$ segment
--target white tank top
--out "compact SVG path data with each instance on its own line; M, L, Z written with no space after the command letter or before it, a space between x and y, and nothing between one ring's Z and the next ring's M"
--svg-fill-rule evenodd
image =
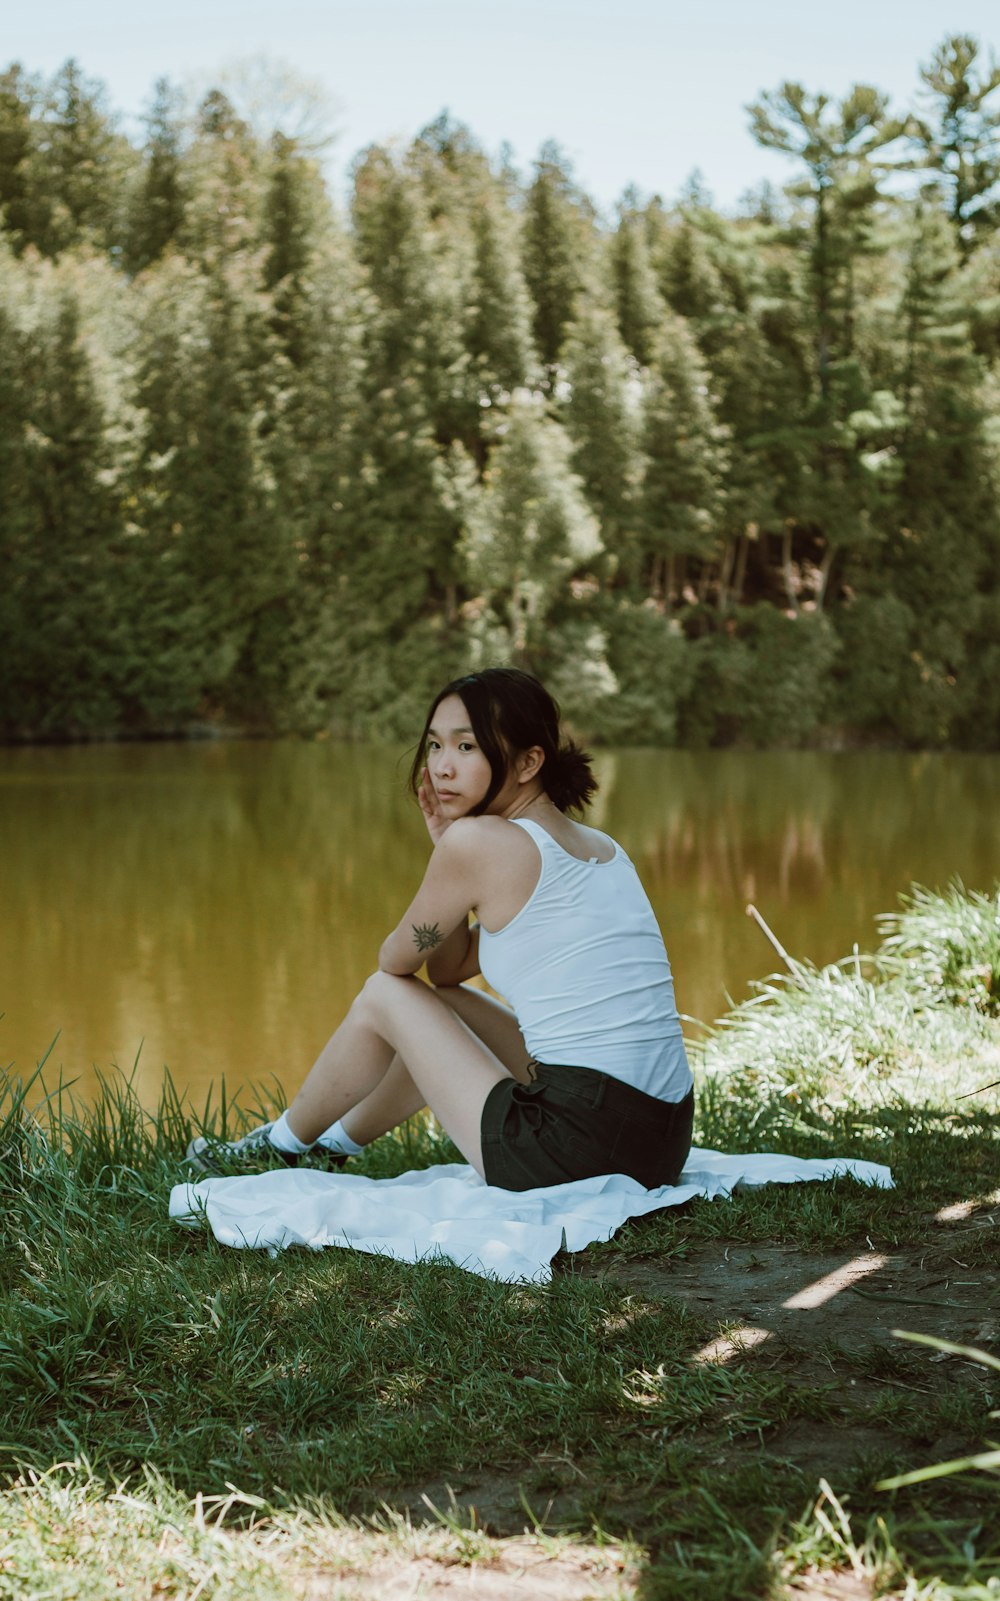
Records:
M608 862L578 860L563 849L542 826L527 819L513 819L535 842L541 854L541 874L532 895L512 920L496 933L480 930L479 957L483 976L512 1006L531 1056L541 1063L573 1065L601 1070L665 1101L680 1101L692 1084L676 1007L670 966L655 916L631 860L613 840L614 857Z

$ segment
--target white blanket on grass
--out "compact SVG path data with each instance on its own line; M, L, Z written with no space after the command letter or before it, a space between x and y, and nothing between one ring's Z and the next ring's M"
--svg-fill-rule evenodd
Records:
M433 1260L448 1262L479 1275L509 1282L546 1282L551 1276L551 1261L560 1249L576 1252L595 1241L607 1241L626 1220L702 1198L728 1197L736 1187L824 1180L846 1175L873 1186L892 1187L890 1169L870 1162L849 1159L809 1160L776 1154L732 1155L694 1148L677 1185L648 1190L624 1175L604 1176L517 1193L491 1187L465 1164L440 1165L383 1180L304 1169L280 1169L243 1177L211 1177L172 1188L169 1215L180 1224L194 1228L207 1221L218 1241L234 1247L276 1250L298 1245L314 1249L337 1246L411 1262Z

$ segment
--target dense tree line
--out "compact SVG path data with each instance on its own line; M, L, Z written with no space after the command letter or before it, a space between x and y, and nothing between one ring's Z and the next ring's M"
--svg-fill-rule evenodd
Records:
M5 738L159 734L205 727L409 734L429 688L470 663L515 659L542 673L588 736L626 742L799 744L842 738L997 748L1000 722L1000 74L971 38L953 37L922 70L913 110L896 117L878 90L861 84L835 102L787 82L750 108L757 140L788 155L790 182L781 193L765 187L724 216L693 181L676 205L626 192L611 223L601 217L555 146L544 148L527 178L486 155L467 129L442 116L404 150L372 146L355 160L349 216L332 205L314 148L284 117L265 130L219 88L192 110L166 81L157 85L141 141L125 138L100 86L71 61L48 83L15 65L0 76L0 732Z

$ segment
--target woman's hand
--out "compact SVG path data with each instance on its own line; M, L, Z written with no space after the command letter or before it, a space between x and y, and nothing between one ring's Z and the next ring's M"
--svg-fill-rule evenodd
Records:
M437 845L452 821L443 815L425 766L418 791L418 800L433 844Z

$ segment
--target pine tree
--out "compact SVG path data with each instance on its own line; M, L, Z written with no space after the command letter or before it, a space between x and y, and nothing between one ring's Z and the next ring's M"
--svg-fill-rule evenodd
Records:
M828 399L832 364L853 354L855 307L855 267L870 239L874 209L879 196L878 178L885 151L905 133L905 123L889 115L887 97L868 85L856 85L839 105L832 107L824 94L810 97L800 85L786 82L750 107L753 134L762 147L776 149L799 159L806 175L791 190L812 209L808 258L816 343L816 368L823 397Z
M182 167L180 96L167 79L161 78L156 85L153 103L146 118L146 137L142 168L129 210L125 262L129 271L137 273L159 259L181 233L185 211L185 190Z
M652 207L647 215L647 226L652 236L650 255L655 268L660 292L670 309L694 324L707 320L716 314L723 297L720 275L708 249L705 235L694 216L686 211L670 218Z
M134 615L141 620L136 629L145 645L128 686L127 712L132 726L140 730L180 730L208 709L208 694L224 682L233 659L225 629L213 614L212 597L193 576L191 552L197 541L200 507L197 457L201 364L206 346L204 288L195 269L179 256L163 261L146 280L135 356L137 368L135 398L140 414L138 445L130 486L135 528Z
M31 176L31 157L33 146L33 123L40 97L39 81L28 76L19 64L14 64L0 75L0 221L15 250L19 252L33 239L35 232L33 214L38 202Z
M474 439L478 430L478 395L470 374L471 360L462 343L462 283L456 281L447 250L441 251L419 188L399 169L386 151L373 146L356 168L352 211L358 257L366 269L375 305L368 321L366 362L370 392L376 396L406 383L410 388L401 410L414 416L412 392L419 395L419 406L434 437L444 448L454 439Z
M638 362L645 366L651 362L656 333L664 313L664 305L658 289L648 250L646 221L638 207L634 194L629 193L620 206L618 226L610 241L610 268L613 294L621 337Z
M612 313L583 301L576 321L571 325L563 348L568 392L558 409L574 445L571 466L582 482L589 505L599 523L604 548L617 582L638 583L640 556L637 539L637 491L641 471L639 451L639 375L624 347Z
M81 335L77 303L69 292L61 292L51 317L29 335L19 334L9 321L2 330L6 373L2 382L5 434L4 465L9 497L3 512L4 609L7 625L3 718L8 733L63 735L111 732L118 723L117 683L124 668L118 623L124 592L118 581L116 546L121 530L120 507L109 481L110 460L102 413ZM11 368L19 358L23 365L19 376Z
M31 687L37 650L33 635L34 619L29 609L27 593L32 577L32 548L36 527L29 474L34 463L29 442L30 395L29 380L35 369L36 350L0 302L0 637L3 641L4 658L0 679L0 732L6 735L31 731L41 709Z
M809 407L812 392L802 370L801 351L776 337L772 319L732 312L724 319L719 319L713 332L709 364L716 416L728 440L722 532L718 571L712 581L719 611L743 602L749 579L751 590L767 577L760 573L763 531L784 528L787 517L803 506L802 437L796 403Z
M34 128L30 179L37 198L31 242L45 255L54 256L85 241L101 249L119 248L119 199L136 164L135 151L118 131L105 104L105 93L100 83L85 78L77 62L69 60L45 89Z
M266 152L222 91L214 88L204 97L198 109L193 139L185 153L182 174L187 200L179 242L182 249L214 270L257 242L266 185Z
M314 728L327 726L338 695L349 690L350 637L358 612L352 587L368 513L365 498L368 486L357 483L363 444L356 432L361 409L363 301L359 270L347 238L331 231L314 249L292 309L291 343L274 363L276 409L264 449L265 468L273 482L272 516L293 555L291 580L280 608L272 608L269 626L279 635L271 654L279 670L270 703L275 725ZM290 353L298 353L296 365L288 368Z
M172 666L169 680L153 671L144 675L136 714L190 715L193 706L205 717L232 716L254 727L271 726L281 665L270 628L272 616L283 613L297 570L289 525L274 501L262 430L272 412L268 392L272 339L247 265L202 276L177 257L165 262L148 290L152 298L141 355L139 397L146 419L135 490L145 542L144 573L157 576L147 597L151 631L159 637L159 654Z
M531 332L531 304L521 268L512 219L494 198L485 196L473 215L474 260L465 340L484 397L494 403L532 381L536 364Z
M467 126L455 121L446 110L419 133L406 152L404 162L406 174L417 181L426 213L432 224L448 230L464 231L479 201L494 188L489 160Z
M480 405L470 357L462 342L462 288L450 270L450 260L431 225L420 190L382 149L372 148L357 169L353 207L356 245L372 299L364 330L363 375L356 433L358 454L351 517L358 534L350 587L356 597L381 595L387 634L398 640L424 616L437 615L453 626L457 614L459 571L457 544L461 527L443 489L442 464L454 442L478 441Z
M544 414L537 402L526 400L513 404L501 440L491 457L481 498L470 512L464 550L473 587L485 597L505 635L508 653L517 661L543 662L546 648L546 620L572 573L586 570L599 555L601 547L598 527L571 467L572 446L563 429Z
M504 171L495 173L488 158L467 129L445 113L424 129L405 154L401 168L408 182L417 179L424 226L431 244L435 275L451 285L449 313L461 335L464 360L449 352L453 390L459 409L452 413L450 432L482 468L487 448L480 425L490 406L504 401L514 389L535 382L538 368L531 335L532 308L521 265L517 215ZM444 444L447 431L438 427L439 442Z
M978 242L989 237L1000 215L1000 66L993 60L981 71L977 71L981 47L976 39L968 35L954 35L945 39L920 73L929 100L933 119L915 118L912 123L913 135L927 168L933 172L945 194L948 211L963 260L968 258Z
M956 243L937 209L916 204L911 217L899 321L902 331L899 391L905 422L898 436L896 519L886 565L892 593L910 609L914 623L904 668L899 720L924 743L940 743L949 737L969 679L978 677L975 648L969 649L977 627L980 596L989 589L996 593L1000 535L983 403L982 366L971 346L968 312L957 295Z
M657 338L644 402L642 443L645 467L639 499L646 559L646 581L650 595L670 608L681 586L677 562L691 556L703 561L715 555L723 516L723 478L726 462L723 432L716 419L706 367L690 329L682 318L666 318Z
M263 211L263 235L267 250L264 278L265 287L271 291L284 280L301 281L309 262L313 218L310 211L306 164L298 155L293 141L280 133L273 136L271 148L272 164Z
M302 315L307 277L318 239L331 227L328 204L316 164L299 153L294 141L277 132L271 140L272 165L263 207L264 286L271 294L274 308L273 325L282 347L295 368L307 361L308 315Z
M556 145L546 144L541 151L525 202L522 253L523 269L534 306L533 330L536 347L546 370L548 389L553 385L565 332L575 313L577 299L588 277L592 247L592 217L572 178L570 167Z
M870 86L856 85L841 103L832 106L825 95L811 96L798 84L786 83L751 107L753 134L764 147L779 149L799 160L805 172L786 191L804 207L800 224L786 233L800 257L789 283L790 302L784 317L801 324L808 342L811 396L797 420L790 419L784 431L786 447L797 464L797 503L786 506L780 531L782 572L789 605L799 607L793 543L799 531L810 553L815 600L821 607L828 592L833 564L839 552L864 551L879 535L870 500L879 498L878 487L863 466L865 440L851 420L875 415L874 387L857 332L868 300L867 278L882 246L876 230L880 174L889 162L887 153L905 131L905 124L889 115L886 97Z

